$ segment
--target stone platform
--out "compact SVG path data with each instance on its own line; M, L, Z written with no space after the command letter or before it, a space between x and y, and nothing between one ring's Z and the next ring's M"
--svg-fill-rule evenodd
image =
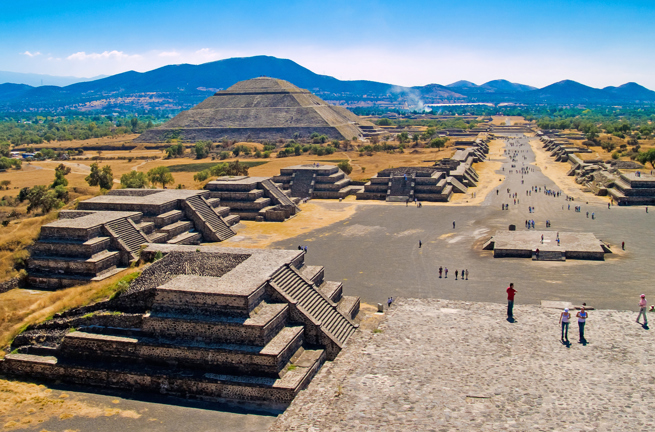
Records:
M558 232L552 231L523 230L521 231L510 231L498 232L484 244L483 250L494 250L494 258L501 258L514 257L545 261L563 261L571 259L604 260L605 253L611 253L609 247L591 233L559 232L560 244L556 244ZM540 250L537 256L536 250ZM541 239L543 234L543 242Z
M425 299L397 299L376 333L371 327L358 333L335 362L323 368L305 391L300 394L271 428L271 432L306 431L576 431L647 431L655 427L655 382L653 378L655 351L650 332L634 322L637 312L600 310L590 312L585 334L588 344L578 344L577 323L572 323L569 332L570 345L561 344L558 318L561 310L521 304L519 287L514 323L506 322L506 304ZM503 297L503 286L491 289L500 289L499 298Z
M14 340L11 353L0 361L0 372L9 375L78 384L215 400L238 400L270 403L280 406L287 404L306 386L325 361L333 361L359 326L353 321L359 310L359 298L343 296L342 283L325 281L323 266L305 266L303 250L267 250L151 244L140 255L145 260L157 260L143 270L124 293L110 300L66 312L47 322L31 327Z

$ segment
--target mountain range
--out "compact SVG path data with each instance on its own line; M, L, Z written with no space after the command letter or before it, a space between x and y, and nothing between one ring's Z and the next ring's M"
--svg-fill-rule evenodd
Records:
M419 106L426 103L473 102L498 102L568 104L627 104L655 102L655 92L635 83L629 83L616 87L594 88L569 80L561 81L540 89L504 80L495 80L479 85L466 81L458 81L449 85L429 84L424 86L408 87L366 80L346 81L315 73L290 60L266 56L255 56L243 58L234 58L196 65L184 64L166 66L143 73L131 71L99 79L62 86L34 86L10 83L0 84L0 111L83 109L183 109L196 104L221 89L225 89L239 81L260 76L270 76L283 79L308 90L331 102L348 105L367 105L383 103L388 106Z

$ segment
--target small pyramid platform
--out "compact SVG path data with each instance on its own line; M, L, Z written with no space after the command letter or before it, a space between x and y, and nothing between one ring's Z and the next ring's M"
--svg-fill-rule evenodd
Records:
M286 81L267 77L260 77L236 83L228 89L218 92L190 110L182 112L162 126L147 131L135 140L135 142L163 142L170 138L180 138L188 143L206 139L216 142L224 138L242 141L254 141L301 138L308 137L314 132L325 135L332 139L350 139L375 132L375 126L344 108L330 105L307 90L301 89Z

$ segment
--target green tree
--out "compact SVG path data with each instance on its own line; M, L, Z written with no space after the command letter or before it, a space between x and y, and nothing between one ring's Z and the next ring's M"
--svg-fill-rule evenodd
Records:
M110 190L113 186L113 174L110 166L108 165L101 168L99 167L98 163L94 163L90 166L91 172L85 179L89 186L100 186L101 189Z
M62 201L58 199L58 195L56 191L48 189L48 187L43 185L38 185L30 189L26 197L29 203L27 209L28 213L40 208L43 214L47 213L53 209L63 205Z
M132 117L130 121L132 133L136 133L138 129L138 118L134 117Z
M57 186L61 186L65 187L68 186L68 180L64 177L71 172L71 168L66 166L63 164L59 164L55 169L55 180L51 186L54 190Z
M405 131L402 132L396 136L396 138L400 144L404 144L405 143L409 140L409 136L407 132Z
M148 185L148 181L147 177L145 173L134 170L122 175L120 181L122 188L146 188Z
M194 147L194 152L196 156L196 159L200 159L204 158L208 156L210 151L212 148L212 143L209 141L197 141Z
M158 166L148 171L147 176L148 179L151 183L156 184L161 183L163 188L165 188L166 184L170 184L174 183L174 179L168 167L162 166Z
M342 161L338 163L338 168L342 170L345 174L349 175L352 171L353 168L352 168L351 164L347 161Z
M641 163L643 164L650 163L653 168L655 169L655 148L652 148L645 152L641 152L638 154L636 159Z
M199 172L194 175L194 181L198 182L202 182L206 181L209 177L210 175L210 171L208 170L204 170Z

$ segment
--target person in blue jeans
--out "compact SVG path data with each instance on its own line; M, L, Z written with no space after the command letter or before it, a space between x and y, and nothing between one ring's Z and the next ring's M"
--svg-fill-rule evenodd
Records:
M578 319L579 331L580 341L581 343L586 341L584 334L585 325L586 323L586 319L588 318L588 314L584 306L583 306L579 312L576 315Z
M560 318L561 329L562 333L561 338L562 341L566 340L567 343L568 341L568 332L571 315L568 308L565 308L563 312L561 313Z

